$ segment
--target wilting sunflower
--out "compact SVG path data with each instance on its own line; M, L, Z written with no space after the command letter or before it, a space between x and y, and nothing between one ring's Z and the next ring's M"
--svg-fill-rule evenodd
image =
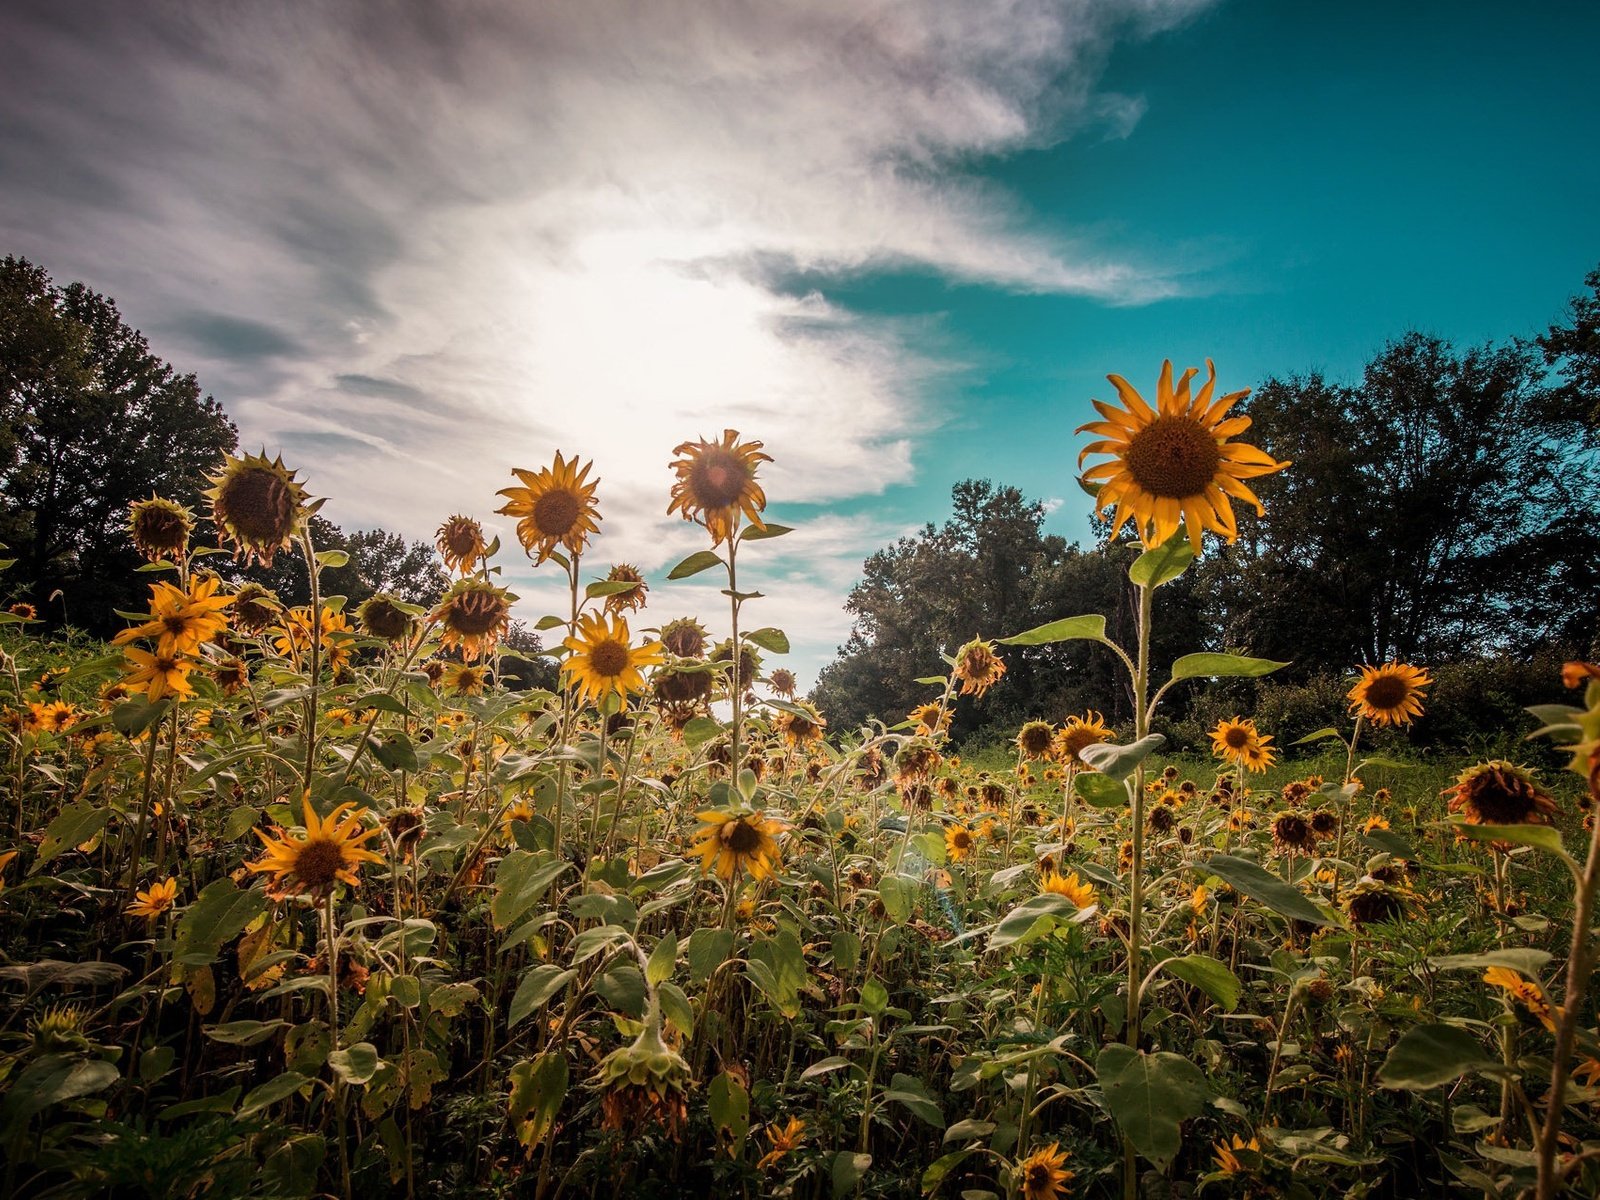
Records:
M308 493L279 457L269 461L263 453L241 457L225 456L223 468L208 480L213 486L204 494L212 503L212 518L221 539L235 542L237 558L253 559L270 568L276 551L288 546L312 511L307 505Z
M430 616L430 620L438 623L441 630L441 644L444 649L459 648L462 657L469 662L493 652L497 642L508 630L512 603L517 597L483 579L462 578L448 589Z
M1468 768L1459 774L1456 784L1444 791L1450 812L1460 813L1467 824L1495 825L1548 824L1552 815L1558 811L1554 800L1539 787L1530 770L1504 760L1492 760Z
M760 677L763 660L758 651L748 642L740 647L737 665L739 689L744 695L750 695L755 681ZM724 639L715 646L708 657L712 663L729 664L729 668L719 673L717 678L722 691L731 695L733 674L732 668L733 658L731 639Z
M1017 745L1024 758L1030 760L1040 760L1049 756L1055 740L1055 729L1050 723L1040 720L1035 720L1026 723L1022 726L1017 737Z
M590 536L597 532L599 517L594 494L599 480L588 481L587 476L593 465L592 461L579 467L578 459L565 460L558 450L552 467L535 472L513 468L513 472L525 486L501 489L498 493L509 501L496 512L518 518L517 535L526 552L542 564L560 544L573 556L581 554Z
M413 627L414 619L391 594L379 592L364 600L356 609L356 617L362 631L369 636L396 643L406 637Z
M1316 837L1309 821L1299 813L1286 811L1275 816L1272 825L1272 832L1275 845L1281 853L1293 853L1312 854L1316 848Z
M121 631L112 640L113 645L122 645L130 641L156 638L158 653L174 657L196 654L201 645L212 640L228 626L228 620L221 610L234 603L233 595L216 595L220 583L215 577L198 579L188 591L164 582L151 585L151 619L143 624Z
M336 806L325 819L319 818L308 797L303 802L305 834L299 838L278 828L275 837L256 829L267 851L262 859L246 864L250 871L271 875L274 889L283 896L308 893L319 899L326 897L338 881L355 888L359 882L357 873L362 862L382 862L381 856L360 844L381 831L381 825L362 828L365 811L348 802Z
M1366 720L1381 725L1406 725L1422 713L1421 701L1432 680L1423 669L1391 661L1379 667L1362 667L1360 677L1348 694L1351 710Z
M1081 757L1081 752L1089 746L1109 741L1112 735L1101 714L1094 711L1087 711L1083 717L1075 716L1068 717L1061 730L1056 734L1052 749L1053 758L1082 770L1090 769Z
M193 695L193 687L188 677L198 663L174 654L152 653L133 647L124 650L125 672L119 684L127 692L144 693L151 704L170 694L181 698Z
M1276 751L1266 746L1272 739L1271 735L1260 734L1251 718L1237 718L1220 720L1211 735L1215 756L1240 765L1253 772L1265 772L1273 763Z
M277 621L283 609L275 593L257 583L245 583L234 592L230 615L235 627L242 632L252 634L260 632Z
M592 1082L601 1094L601 1128L637 1136L657 1126L675 1141L681 1139L687 1119L686 1093L692 1076L690 1065L662 1039L658 1017L651 1016L634 1042L607 1055L599 1065Z
M475 519L462 515L452 515L436 530L436 547L448 570L464 576L471 573L479 561L487 557L487 544L481 524Z
M630 564L624 563L613 566L607 575L605 582L609 584L629 584L628 588L610 593L604 598L604 606L608 612L619 614L643 608L647 602L648 584L638 568Z
M777 668L772 671L768 678L768 683L774 694L791 700L795 698L798 682L793 672L786 668Z
M747 873L752 879L761 880L772 873L779 861L779 849L775 835L783 831L783 824L760 813L743 813L720 810L706 810L695 815L702 824L696 835L701 839L691 846L690 855L700 856L703 873L714 871L724 881L732 881L740 872Z
M128 528L136 549L148 561L177 560L186 554L193 525L193 514L182 504L153 495L147 499L134 501L130 506Z
M1408 893L1366 875L1347 892L1343 901L1343 907L1351 923L1358 927L1395 921L1406 914Z
M175 878L169 877L154 883L146 890L135 891L135 900L126 907L125 911L128 915L142 917L150 921L154 921L174 906L176 900L178 885Z
M792 708L781 711L776 719L776 726L790 746L802 749L821 740L826 728L826 722L812 705L805 703L797 703Z
M564 639L563 645L571 652L561 665L561 671L568 683L576 684L581 701L598 703L604 695L613 694L624 700L630 694L644 690L645 684L640 668L659 664L664 658L659 641L632 647L627 621L624 617L589 613L580 617L575 634Z
M1053 1142L1017 1162L1016 1170L1023 1200L1056 1200L1063 1195L1075 1173L1064 1166L1069 1154L1060 1149L1058 1143Z
M441 686L447 694L459 697L482 695L489 682L489 667L485 664L450 663L446 666L441 679Z
M667 623L660 629L660 640L664 649L677 657L696 659L703 657L707 644L707 631L696 619L685 616Z
M915 726L915 734L920 737L933 737L946 730L950 723L951 713L941 702L933 701L915 707L907 716L907 720Z
M804 1121L792 1116L784 1127L774 1123L768 1125L765 1132L772 1149L757 1162L757 1170L763 1170L778 1163L784 1156L798 1148L804 1137L806 1126Z
M993 642L975 638L959 648L955 656L954 677L961 682L960 691L962 695L973 695L979 698L1005 674L1006 667L1003 661L995 655Z
M1052 894L1061 895L1078 908L1085 908L1097 903L1096 893L1090 884L1082 880L1075 871L1063 877L1053 869L1043 875L1040 884L1041 894Z
M1146 546L1162 545L1183 525L1196 555L1200 552L1203 531L1211 530L1234 542L1237 532L1230 496L1254 505L1259 516L1265 510L1243 481L1287 468L1255 447L1226 440L1251 426L1249 416L1226 417L1229 409L1248 394L1248 388L1213 400L1215 369L1207 359L1208 380L1192 398L1189 383L1199 372L1191 367L1173 387L1171 360L1164 362L1158 380L1158 405L1153 409L1125 379L1117 375L1108 376L1125 407L1092 401L1104 420L1083 425L1078 431L1102 435L1079 454L1079 465L1090 454L1111 454L1112 460L1093 467L1082 476L1087 485L1099 484L1096 511L1115 505L1112 539L1129 520Z
M768 502L755 477L759 463L773 460L762 451L762 441L739 443L737 430L726 429L720 442L700 440L682 442L673 451L679 457L668 465L679 477L673 485L667 513L680 512L685 520L702 522L712 535L714 547L733 537L742 514L758 529L765 529L760 513Z

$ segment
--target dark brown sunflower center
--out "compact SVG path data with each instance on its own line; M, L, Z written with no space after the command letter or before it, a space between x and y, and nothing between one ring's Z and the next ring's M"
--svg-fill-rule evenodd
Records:
M440 539L451 554L458 559L477 557L482 543L477 530L471 524L463 523L446 524Z
M729 823L723 839L725 846L735 854L744 855L752 854L760 847L762 840L761 832L752 824L741 818Z
M1026 1186L1035 1189L1047 1187L1051 1183L1052 1179L1050 1168L1042 1163L1035 1163L1028 1168L1026 1178Z
M627 670L631 662L630 651L626 645L613 639L606 639L591 648L589 656L591 668L596 674L607 677L617 677Z
M181 635L188 629L188 619L181 616L170 616L163 619L163 624L167 632L176 635Z
M1525 824L1538 810L1535 789L1525 781L1497 770L1487 770L1471 779L1466 790L1466 801L1481 817L1484 824Z
M1385 674L1374 678L1368 685L1365 692L1365 703L1375 709L1385 711L1401 707L1409 696L1411 690L1405 679L1399 675Z
M170 550L180 548L184 543L188 532L187 523L181 514L158 508L147 508L140 512L135 523L134 535L136 540L153 549Z
M470 636L481 636L496 628L505 616L505 606L498 596L488 592L466 592L459 596L452 608L449 624L456 632Z
M741 497L748 479L748 473L742 460L735 454L722 448L710 448L703 452L691 472L689 481L691 498L697 506L706 509L731 508Z
M324 890L331 887L344 864L344 859L341 844L329 838L313 838L296 852L293 870L295 877L308 888L314 890Z
M222 482L214 502L215 509L222 523L241 541L248 545L266 547L279 545L294 531L295 499L289 484L274 471L258 467L248 467L236 471Z
M157 657L154 662L154 668L158 673L165 674L174 672L179 669L179 663L176 658L164 657Z
M958 849L969 849L973 843L973 836L970 831L962 830L958 830L953 833L951 841L953 846Z
M1039 724L1026 726L1021 733L1021 745L1026 752L1032 755L1039 755L1044 753L1050 746L1052 739L1052 732L1047 725Z
M1228 748L1235 751L1240 751L1249 746L1251 739L1248 731L1241 727L1235 726L1227 729L1224 735L1224 741Z
M1214 480L1221 461L1221 452L1215 439L1194 417L1168 415L1160 417L1133 435L1123 456L1128 469L1140 486L1155 497L1184 499L1201 495Z
M583 507L578 496L570 490L558 488L545 493L535 501L532 515L540 533L546 536L559 537L566 535L577 521Z

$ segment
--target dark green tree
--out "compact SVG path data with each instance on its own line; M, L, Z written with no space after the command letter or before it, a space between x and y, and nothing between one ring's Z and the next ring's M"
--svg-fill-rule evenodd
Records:
M58 624L67 619L95 633L121 625L112 609L140 609L147 593L125 530L129 504L154 493L198 509L205 478L237 444L237 432L216 400L203 395L194 375L181 375L152 352L144 336L124 323L114 302L77 282L58 289L41 268L9 255L0 264L0 538L18 560L11 577L46 618Z
M1566 321L1550 327L1537 341L1548 365L1557 368L1563 383L1556 393L1557 399L1575 412L1585 414L1591 430L1600 435L1600 266L1586 275L1585 286L1588 291L1571 299Z
M316 552L340 551L349 557L342 565L324 567L319 584L323 596L344 595L349 611L376 592L386 592L407 603L431 607L451 582L431 543L423 541L408 542L402 536L380 529L347 534L331 521L317 514L310 519L310 535ZM276 556L271 568L222 568L223 575L232 580L257 582L275 592L283 603L291 606L309 604L310 590L303 554L296 550Z

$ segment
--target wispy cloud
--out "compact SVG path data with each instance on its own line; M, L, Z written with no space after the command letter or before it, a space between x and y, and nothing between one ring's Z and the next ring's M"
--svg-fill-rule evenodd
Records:
M597 555L659 569L696 544L692 530L663 516L671 446L730 426L764 440L776 459L765 478L774 501L822 503L876 492L911 477L917 438L941 420L937 399L957 368L908 323L873 318L785 286L785 279L915 265L968 283L1139 301L1169 292L1169 281L1039 223L970 167L979 159L1071 135L1127 137L1143 110L1139 99L1094 91L1109 46L1184 19L1195 1L825 0L803 3L406 4L10 4L10 72L0 112L0 239L11 249L115 295L158 346L223 398L250 443L285 448L340 523L425 535L450 511L488 517L511 466L541 466L557 448L596 459L606 520ZM773 545L807 567L806 582L786 581L813 668L849 625L838 606L861 557L885 532L868 524Z

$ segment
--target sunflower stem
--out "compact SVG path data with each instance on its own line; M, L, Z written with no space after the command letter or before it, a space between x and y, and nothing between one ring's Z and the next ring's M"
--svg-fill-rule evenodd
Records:
M1142 921L1143 891L1144 769L1142 764L1135 769L1132 779L1132 849L1129 890L1128 985L1126 1045L1137 1052L1140 1037ZM1133 680L1134 690L1135 742L1147 735L1150 716L1146 703L1148 690L1150 645L1153 622L1153 585L1139 584L1139 631L1137 663ZM1124 1200L1136 1200L1138 1193L1138 1177L1135 1151L1131 1140L1125 1134L1123 1184Z
M331 1051L336 1052L340 1049L341 1037L338 996L338 943L334 913L334 889L330 886L324 902L324 910L328 980L327 990L329 1003ZM345 1095L340 1080L336 1075L333 1085L339 1155L341 1193L345 1200L350 1200L351 1194L350 1163L346 1135Z
M731 714L730 729L731 751L730 773L734 781L738 779L742 764L740 745L741 741L741 706L742 692L741 667L742 649L740 643L739 622L740 600L738 594L736 571L736 553L739 540L736 532L728 538L727 572L729 583L732 634L731 643L730 700Z
M321 623L320 570L315 553L308 520L301 533L301 547L306 561L310 588L310 605L308 617L310 644L310 682L306 708L306 747L302 786L308 796L312 786L312 775L316 748L321 646Z

